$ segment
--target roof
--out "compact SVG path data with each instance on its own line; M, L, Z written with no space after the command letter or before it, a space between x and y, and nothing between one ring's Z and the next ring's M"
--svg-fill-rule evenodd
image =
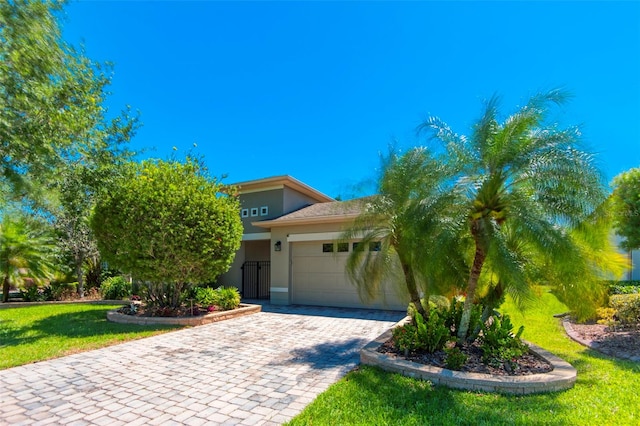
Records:
M336 200L288 175L281 175L272 177L248 181L237 183L233 185L239 188L239 194L244 194L275 189L279 189L287 187L310 197L320 203L332 202Z
M370 197L365 197L347 201L337 201L314 204L271 220L253 222L252 225L265 228L269 228L294 225L328 223L333 223L350 221L356 218L361 212L364 204Z

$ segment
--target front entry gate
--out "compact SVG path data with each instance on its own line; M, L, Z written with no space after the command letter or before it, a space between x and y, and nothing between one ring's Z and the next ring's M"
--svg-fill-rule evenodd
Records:
M270 299L270 261L245 261L242 267L242 280L243 298L252 299Z

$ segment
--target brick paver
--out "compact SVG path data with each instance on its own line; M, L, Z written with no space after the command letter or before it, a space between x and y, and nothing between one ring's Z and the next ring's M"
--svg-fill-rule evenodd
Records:
M0 375L0 424L184 424L191 425L210 424L271 425L288 421L302 410L305 405L356 365L361 348L403 317L403 313L395 312L290 306L284 307L265 305L261 313L178 331L57 359L4 370Z

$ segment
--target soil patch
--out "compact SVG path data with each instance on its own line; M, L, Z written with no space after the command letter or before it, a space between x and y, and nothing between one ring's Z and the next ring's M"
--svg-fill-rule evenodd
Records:
M570 337L582 344L605 354L621 359L627 359L635 361L640 361L640 328L621 328L611 329L605 325L594 323L588 323L582 324L573 322L569 319L564 320L565 329Z
M459 371L474 373L478 373L502 376L518 376L547 373L553 370L553 366L547 361L539 357L532 353L528 353L507 363L502 363L495 365L488 365L482 362L482 351L478 343L474 342L473 344L463 346L459 349L469 358ZM417 363L443 368L447 368L445 362L446 358L446 354L444 350L437 351L433 353L421 352L420 351L410 352L406 357L404 352L395 347L392 339L388 340L378 348L378 352Z

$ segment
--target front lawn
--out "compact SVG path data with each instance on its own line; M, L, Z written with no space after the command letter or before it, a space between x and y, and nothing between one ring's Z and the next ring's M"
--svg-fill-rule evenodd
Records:
M615 360L579 345L567 337L559 321L552 316L567 310L551 293L544 293L539 305L520 314L512 303L505 304L502 311L510 315L515 326L526 325L523 338L549 350L572 364L578 371L577 383L573 389L558 393L523 396L511 396L461 391L433 386L428 382L407 378L371 367L363 366L349 374L322 394L299 415L291 421L289 425L327 425L331 424L350 425L510 425L514 424L559 425L603 425L607 424L638 425L638 408L640 404L639 363Z
M0 369L7 368L66 355L78 352L107 346L129 340L146 337L175 329L175 326L145 326L118 324L107 321L106 312L122 305L52 304L0 309Z

